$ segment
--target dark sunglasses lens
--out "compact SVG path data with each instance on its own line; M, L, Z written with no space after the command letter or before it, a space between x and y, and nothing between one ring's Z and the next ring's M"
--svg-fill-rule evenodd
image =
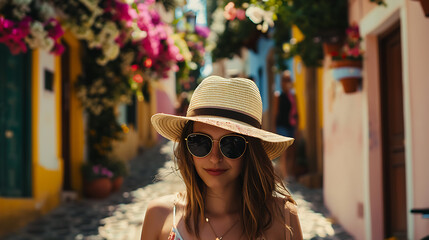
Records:
M189 150L191 154L197 157L203 157L207 155L211 150L212 146L212 142L210 138L208 136L197 134L192 134L187 137L187 145Z
M226 136L222 138L220 142L220 146L221 150L224 155L225 156L232 159L239 158L244 153L246 145L246 141L242 137L236 136Z

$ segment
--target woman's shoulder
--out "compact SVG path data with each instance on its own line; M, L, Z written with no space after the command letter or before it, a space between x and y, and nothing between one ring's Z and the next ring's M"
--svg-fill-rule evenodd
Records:
M274 202L277 207L291 213L296 214L297 214L297 205L295 201L289 196L285 196L287 197L274 197Z
M151 200L148 204L147 207L143 223L142 232L142 239L159 239L160 236L168 235L172 225L172 218L173 208L177 200L177 193L172 195L168 195Z
M267 239L275 239L274 236L278 236L278 234L283 232L285 234L291 234L291 237L286 239L302 239L302 232L298 215L298 211L297 206L294 200L290 197L275 197L274 202L278 211L274 211L275 217L270 233L274 233L274 235ZM286 224L286 229L284 228Z

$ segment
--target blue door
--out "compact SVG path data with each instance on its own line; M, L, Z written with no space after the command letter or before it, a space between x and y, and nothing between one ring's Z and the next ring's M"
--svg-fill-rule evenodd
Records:
M31 142L31 109L30 105L31 83L31 53L12 55L6 45L0 44L0 196L13 197L25 197L31 195L31 175L31 150L30 146Z

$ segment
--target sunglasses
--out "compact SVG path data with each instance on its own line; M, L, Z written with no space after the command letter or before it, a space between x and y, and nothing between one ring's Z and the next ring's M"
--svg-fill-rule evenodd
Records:
M219 141L219 147L221 152L223 156L232 159L236 159L241 157L245 153L247 142L243 136L231 134L222 136ZM213 145L213 139L208 135L200 133L190 133L185 139L188 150L193 156L201 158L207 156L211 153Z

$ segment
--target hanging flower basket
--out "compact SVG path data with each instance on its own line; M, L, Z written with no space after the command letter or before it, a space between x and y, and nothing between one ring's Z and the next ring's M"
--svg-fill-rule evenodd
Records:
M330 55L332 56L339 53L342 47L342 43L340 42L333 43L325 42L323 44L323 48L324 54L325 56Z
M357 91L361 82L362 76L362 61L345 59L343 60L333 61L331 65L332 72L334 79L341 82L345 93L352 93Z

